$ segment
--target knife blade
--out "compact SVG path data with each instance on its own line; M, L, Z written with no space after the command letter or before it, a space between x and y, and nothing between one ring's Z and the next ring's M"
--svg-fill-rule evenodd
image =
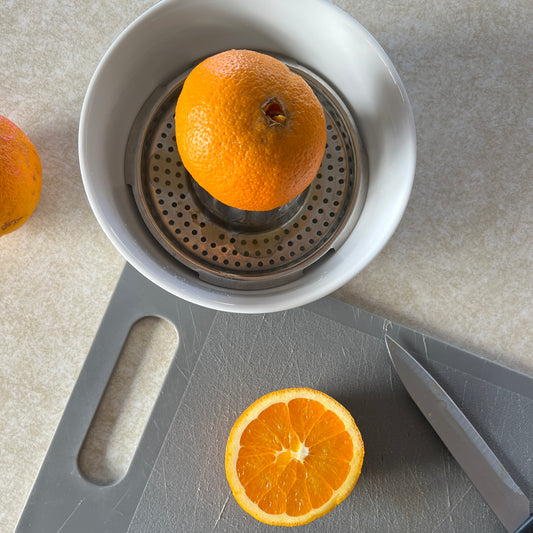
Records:
M439 384L411 354L389 336L385 335L387 349L393 365L405 388L418 407L501 522L507 531L518 533L533 532L533 517L530 513L530 501L512 478L500 461L465 415Z

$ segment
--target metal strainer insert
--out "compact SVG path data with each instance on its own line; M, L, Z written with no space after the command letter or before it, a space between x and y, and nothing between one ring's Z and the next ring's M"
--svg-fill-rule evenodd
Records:
M219 286L236 289L262 289L281 285L298 277L329 252L338 248L354 228L363 206L367 187L366 155L354 121L343 102L330 86L309 70L290 61L281 59L295 72L304 78L313 90L324 108L327 127L326 151L316 178L301 195L285 206L268 212L250 212L231 208L217 201L198 185L184 168L177 149L174 131L174 114L176 102L189 70L167 86L154 92L138 114L130 134L125 162L126 180L131 187L139 212L152 235L174 258L197 273L202 280Z

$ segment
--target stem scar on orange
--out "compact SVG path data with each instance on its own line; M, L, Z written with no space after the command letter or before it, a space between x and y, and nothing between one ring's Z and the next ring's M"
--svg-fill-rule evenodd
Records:
M42 168L39 156L34 146L24 132L7 118L0 116L0 237L17 229L25 223L33 212L39 201L42 183Z
M184 165L195 181L216 199L229 206L243 210L267 211L284 205L306 189L316 176L325 152L326 140L326 123L323 109L315 94L305 80L280 61L268 55L248 50L230 50L209 57L194 68L186 79L176 105L176 144Z
M269 393L255 402L242 413L231 430L226 447L225 465L228 482L236 500L245 511L262 522L272 525L293 526L306 524L330 511L351 493L360 475L364 454L363 442L359 431L350 413L338 402L324 393L308 388L291 388Z

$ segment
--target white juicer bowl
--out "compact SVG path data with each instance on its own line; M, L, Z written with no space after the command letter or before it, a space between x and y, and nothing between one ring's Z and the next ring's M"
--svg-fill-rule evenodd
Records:
M82 177L88 200L99 223L111 241L128 262L150 280L174 295L205 307L232 312L257 313L280 311L309 303L335 291L361 271L380 251L397 228L408 201L415 172L416 142L414 122L409 102L401 81L389 59L375 39L353 18L326 0L165 0L149 10L130 25L116 40L102 59L89 85L81 113L79 136L79 154ZM196 62L210 55L232 48L253 49L289 58L313 71L335 89L354 118L368 158L368 187L362 212L354 228L340 247L296 279L278 287L249 290L223 288L204 281L169 255L153 238L143 222L125 180L125 153L129 135L139 110L156 89L169 83Z

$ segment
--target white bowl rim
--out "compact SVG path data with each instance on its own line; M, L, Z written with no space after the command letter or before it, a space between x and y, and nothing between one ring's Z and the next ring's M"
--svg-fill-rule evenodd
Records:
M402 171L402 187L399 195L395 199L395 211L388 213L387 224L383 227L380 240L367 249L359 262L360 268L356 271L349 269L333 269L333 273L322 271L320 267L309 276L298 279L281 287L251 291L233 291L213 286L201 281L189 286L185 283L177 284L175 278L162 266L155 268L146 262L118 235L115 227L109 223L106 213L102 210L98 197L87 178L90 164L84 150L90 111L88 107L89 96L94 89L105 63L119 44L129 37L136 27L168 4L176 4L175 0L165 0L149 9L129 25L116 39L108 49L102 58L90 81L81 111L79 133L79 152L81 173L89 203L100 225L114 246L129 263L147 278L167 291L192 303L217 310L244 313L260 313L281 311L305 305L328 295L342 287L371 262L380 252L398 227L408 203L414 179L416 163L416 134L415 125L407 93L393 64L379 43L362 25L338 7L325 0L305 0L308 4L313 1L319 4L326 4L337 11L344 19L346 24L354 25L375 48L376 58L383 63L392 77L405 105L407 124L404 167Z

